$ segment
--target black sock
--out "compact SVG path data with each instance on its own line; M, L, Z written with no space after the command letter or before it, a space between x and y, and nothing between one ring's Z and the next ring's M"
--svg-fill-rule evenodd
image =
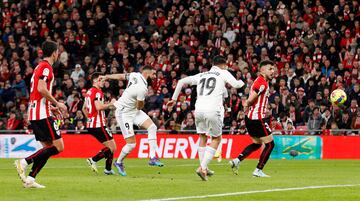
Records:
M44 159L42 160L38 160L34 161L34 163L30 172L29 175L30 176L34 178L35 178L40 171L45 165L48 159Z
M106 159L106 165L105 169L110 171L112 168L113 154L113 152L109 151L107 156Z
M40 150L34 154L25 159L28 163L29 165L29 161L33 162L32 170L30 171L29 176L35 178L36 176L44 166L49 158L54 155L58 154L59 152L56 147L52 145L44 148Z
M59 153L59 152L56 147L52 145L52 146L45 147L37 151L37 152L26 158L25 159L28 164L35 163L35 161L40 160L46 159L46 160L53 155L55 155Z
M244 151L240 154L239 154L238 158L241 162L243 160L253 152L257 150L261 147L262 144L257 144L253 143L249 145L243 150Z
M270 156L273 149L275 145L274 141L272 141L270 142L265 144L265 147L261 154L258 165L257 166L258 169L263 169Z
M108 147L104 147L100 152L93 157L92 158L93 161L96 162L100 160L106 156L107 155L109 154L106 152L111 152L109 148Z

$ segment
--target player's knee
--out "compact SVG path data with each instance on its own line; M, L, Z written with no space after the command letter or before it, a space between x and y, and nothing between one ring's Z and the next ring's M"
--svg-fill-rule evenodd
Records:
M265 147L269 149L273 149L275 145L274 141L272 141L267 143L266 142Z
M108 147L112 153L115 152L116 148L116 144L115 143L111 143Z
M135 150L136 144L137 143L128 143L127 145L129 149L129 151L133 150L134 148Z
M156 139L156 137L157 127L154 123L150 125L147 130L148 132L148 139Z
M60 154L61 151L62 153L64 149L64 145L62 144L58 144L60 145L55 145L55 146Z

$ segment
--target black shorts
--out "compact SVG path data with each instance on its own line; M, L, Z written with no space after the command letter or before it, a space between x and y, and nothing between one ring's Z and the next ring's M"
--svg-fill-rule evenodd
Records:
M97 128L89 128L87 129L90 134L95 137L98 141L102 143L113 139L112 133L111 132L108 128L104 127L101 127Z
M61 134L59 128L57 124L52 117L47 117L49 118L38 120L32 120L30 121L31 127L35 136L35 139L38 141L43 141L41 142L48 141L53 141L61 138Z
M266 118L258 120L252 120L245 116L245 122L247 130L250 136L253 137L259 138L267 136L271 134L271 130L269 126L270 119L268 118Z

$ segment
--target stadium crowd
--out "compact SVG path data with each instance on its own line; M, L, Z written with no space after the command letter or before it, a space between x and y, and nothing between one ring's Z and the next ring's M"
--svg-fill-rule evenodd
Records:
M238 79L242 79L247 86L238 90L230 87L226 102L224 128L230 130L231 134L246 134L242 103L248 95L250 87L256 77L259 62L264 59L270 59L276 62L278 71L271 83L268 115L272 117L272 128L277 130L286 129L290 135L295 128L321 129L360 129L360 74L359 70L360 54L360 3L356 0L336 0L332 1L308 0L277 1L273 0L198 0L157 0L148 1L88 0L49 1L45 0L4 0L1 5L0 27L0 130L27 129L29 125L27 119L27 104L33 70L42 57L41 42L51 39L59 43L59 61L54 66L56 80L53 93L56 98L65 102L69 109L69 117L62 122L61 129L84 130L86 119L81 110L84 103L84 95L91 85L89 78L93 72L118 73L139 71L143 65L150 65L157 70L157 79L152 81L149 88L144 111L148 113L160 129L173 130L195 130L193 110L195 101L195 88L188 86L182 93L175 107L166 109L166 103L170 98L178 80L183 77L205 71L211 68L211 58L215 55L222 55L227 58L229 70ZM107 100L121 96L126 86L124 82L107 81L103 90ZM332 91L338 88L345 90L347 94L347 101L342 107L332 106L328 99ZM111 110L108 115L108 126L115 131L117 126Z

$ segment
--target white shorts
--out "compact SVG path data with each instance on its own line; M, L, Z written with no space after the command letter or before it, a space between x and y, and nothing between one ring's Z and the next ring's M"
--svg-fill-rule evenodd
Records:
M219 111L209 112L203 112L195 111L195 122L198 135L199 134L204 134L204 133L211 136L216 137L220 136L222 133L223 121L224 117L224 113Z
M146 113L141 110L129 111L127 111L125 112L120 109L116 109L115 114L115 118L116 116L117 123L120 128L122 132L122 134L125 139L130 137L134 136L133 124L134 125L136 125L140 127L146 120L150 118Z

